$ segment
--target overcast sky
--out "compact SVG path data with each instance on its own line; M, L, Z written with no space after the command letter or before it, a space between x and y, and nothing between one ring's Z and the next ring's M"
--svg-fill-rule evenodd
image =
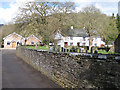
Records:
M77 7L76 8L76 12L78 12L82 10L82 8L90 5L94 5L95 7L100 9L102 13L106 14L110 16L113 14L111 13L115 13L115 16L118 12L118 1L120 0L68 0L70 1L74 1ZM14 18L17 14L18 13L19 13L18 7L20 7L24 6L24 3L30 1L35 1L33 0L0 0L0 24L6 24L11 21L12 23L12 18ZM57 0L45 0L46 1L59 1ZM61 1L68 1L66 0L58 0ZM43 1L43 0L39 0L39 1Z

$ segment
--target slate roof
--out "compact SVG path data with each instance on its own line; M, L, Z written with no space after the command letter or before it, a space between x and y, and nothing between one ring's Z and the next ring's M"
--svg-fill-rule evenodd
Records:
M74 37L89 37L88 33L83 29L67 29L65 33L67 36Z

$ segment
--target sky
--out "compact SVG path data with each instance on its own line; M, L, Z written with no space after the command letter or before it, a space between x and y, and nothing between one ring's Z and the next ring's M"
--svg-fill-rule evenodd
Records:
M119 0L68 0L74 2L75 2L76 6L76 12L82 11L82 8L86 7L90 5L94 5L96 8L100 9L101 12L109 16L111 16L113 12L115 15L118 13L118 4ZM19 12L19 7L24 7L25 2L31 1L35 1L33 0L0 0L0 24L7 24L11 22L13 22L13 18L17 17L16 16ZM39 1L50 1L48 2L52 1L56 2L57 1L63 2L64 1L69 1L67 0L36 0Z

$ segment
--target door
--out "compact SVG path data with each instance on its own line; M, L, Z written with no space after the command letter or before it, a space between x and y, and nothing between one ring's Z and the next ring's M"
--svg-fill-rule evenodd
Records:
M12 42L12 48L16 48L16 42Z
M78 41L77 46L80 46L80 42L79 43Z
M64 46L68 46L68 42L64 42Z

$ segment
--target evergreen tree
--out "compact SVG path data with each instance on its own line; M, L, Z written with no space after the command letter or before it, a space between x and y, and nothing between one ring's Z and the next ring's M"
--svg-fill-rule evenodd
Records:
M112 19L115 19L114 13L112 13Z

